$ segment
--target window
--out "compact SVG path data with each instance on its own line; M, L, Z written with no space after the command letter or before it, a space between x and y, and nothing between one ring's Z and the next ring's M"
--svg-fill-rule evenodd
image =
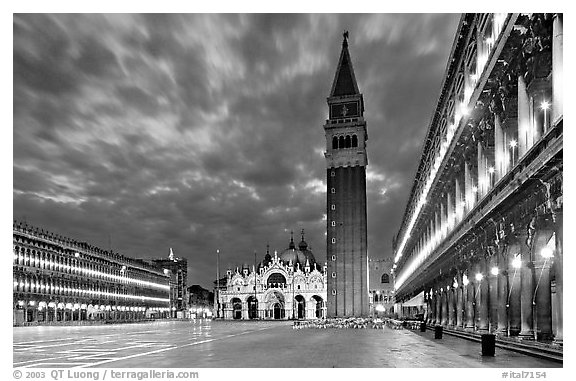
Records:
M334 272L332 272L331 276L333 277L331 278L336 278L336 273Z
M300 290L300 285L299 286L298 284L297 289Z
M331 193L333 194L337 193L336 192L335 188L331 188Z
M336 222L334 221L332 221L331 224L332 227L335 227L336 226Z
M331 241L334 245L336 243L336 239L334 238L333 237Z
M331 206L331 210L335 210L336 208L335 204L332 204Z
M332 261L335 261L336 259L336 255L332 255L331 257Z
M340 136L339 139L339 148L345 148L345 140L344 136Z
M332 295L336 295L336 290L334 289L332 289Z
M351 148L351 138L348 134L345 139L345 148Z
M358 147L358 140L357 135L352 135L352 147Z
M331 177L335 177L335 171L331 171Z
M381 283L389 283L389 275L385 273L385 274L382 275L381 279Z
M338 149L338 139L335 135L332 140L332 149Z

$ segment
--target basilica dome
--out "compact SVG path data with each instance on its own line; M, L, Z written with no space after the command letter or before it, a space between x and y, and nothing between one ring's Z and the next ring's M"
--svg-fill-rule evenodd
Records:
M302 235L302 239L297 248L294 242L293 237L291 237L290 243L288 248L281 253L280 258L283 262L287 264L291 261L294 266L296 266L296 263L300 263L300 268L304 267L308 260L309 265L313 267L316 262L314 256L310 250L308 250L308 246L304 239L303 232Z

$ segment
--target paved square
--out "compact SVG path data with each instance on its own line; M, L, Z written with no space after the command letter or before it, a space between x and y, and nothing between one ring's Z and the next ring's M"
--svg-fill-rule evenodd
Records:
M303 368L312 367L328 368L332 367L469 368L481 367L500 368L539 368L562 367L560 363L544 360L497 348L495 357L481 357L479 343L444 335L443 340L434 340L432 331L421 333L407 330L316 329L293 330L290 322L215 321L174 321L137 324L68 327L30 327L14 328L13 365L17 367L31 367L178 368L289 367Z

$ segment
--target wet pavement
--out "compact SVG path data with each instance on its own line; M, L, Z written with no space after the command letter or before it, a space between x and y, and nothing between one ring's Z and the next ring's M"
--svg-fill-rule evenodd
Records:
M482 357L480 343L446 335L440 340L435 340L433 330L424 333L386 328L382 330L364 329L309 329L293 330L290 322L216 321L193 320L114 325L62 327L23 327L13 328L13 367L82 367L129 368L244 368L258 367L271 368L296 367L345 368L360 367L411 368L560 368L563 364L497 348L494 357Z

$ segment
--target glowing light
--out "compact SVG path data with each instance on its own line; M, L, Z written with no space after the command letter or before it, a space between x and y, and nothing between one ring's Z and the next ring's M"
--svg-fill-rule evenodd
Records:
M475 186L472 187L472 192L476 193L478 190L479 189Z
M509 146L512 148L515 148L517 146L517 142L516 140L512 140L509 142Z
M541 101L540 108L543 110L548 110L550 106L550 103L547 101L543 101L542 103Z
M513 268L518 269L521 267L521 259L519 255L516 255L512 262L512 264Z
M552 249L548 247L545 247L541 249L540 254L543 258L548 259L553 257L554 255L553 251Z
M493 267L491 270L491 274L495 276L498 275L499 271L498 267Z
M455 288L459 287L458 286L458 282L456 281L454 281L453 286Z
M469 282L468 278L466 274L464 274L463 277L463 285L466 286L470 283Z
M385 307L384 306L379 304L380 305L377 305L375 309L379 312L383 312L385 311Z
M481 281L483 279L483 275L481 273L477 273L475 277L475 278L477 281Z
M492 166L488 168L488 172L492 174L495 172L494 166L493 168Z

